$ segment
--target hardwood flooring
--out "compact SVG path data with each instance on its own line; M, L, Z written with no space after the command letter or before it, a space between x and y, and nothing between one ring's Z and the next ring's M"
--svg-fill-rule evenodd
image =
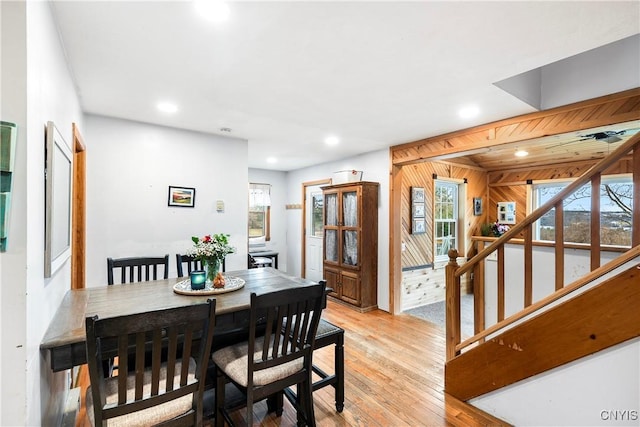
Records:
M331 322L345 329L345 407L342 413L336 413L333 387L326 387L313 393L317 426L504 426L508 424L451 397L444 393L444 359L445 349L444 332L442 328L415 317L407 315L392 315L380 310L367 313L360 313L330 301L322 316ZM285 398L284 414L280 417L267 413L265 401L254 406L254 419L265 427L297 425L295 411ZM333 372L333 347L316 350L313 362L328 372ZM88 425L83 404L76 427ZM244 409L233 413L237 425L244 425Z

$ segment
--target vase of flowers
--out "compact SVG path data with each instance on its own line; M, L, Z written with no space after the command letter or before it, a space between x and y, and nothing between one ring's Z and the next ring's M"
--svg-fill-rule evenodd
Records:
M492 232L495 237L500 237L505 233L511 228L509 226L505 224L501 224L497 221L493 223L491 228Z
M212 283L219 271L221 262L228 254L235 252L235 248L229 244L228 239L229 235L220 233L219 234L207 235L201 238L193 236L192 239L194 245L188 254L201 261L206 273L206 283Z
M202 262L203 268L206 273L206 283L213 283L220 269L220 260L216 258L204 260Z
M482 224L480 230L482 236L495 237L500 237L505 233L511 228L505 224L501 224L497 221L494 223L490 223Z

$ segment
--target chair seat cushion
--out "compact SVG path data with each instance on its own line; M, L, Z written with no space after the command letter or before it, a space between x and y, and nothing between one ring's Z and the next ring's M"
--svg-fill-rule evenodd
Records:
M108 426L151 426L184 414L192 409L193 395L189 394L181 398L136 412L109 419ZM105 382L106 404L117 404L118 394L118 377L109 377ZM86 396L86 406L91 425L95 425L92 390L89 385ZM127 383L127 402L134 402L134 383L135 373L128 374ZM151 369L146 369L144 375L143 395L148 396L151 392ZM160 372L159 395L166 389L166 364L162 364ZM194 359L190 359L187 384L195 383L196 364ZM180 380L181 362L177 362L175 366L174 387Z
M241 386L247 387L248 383L248 342L244 342L222 348L213 353L212 358L217 367L223 371L228 377ZM287 377L300 371L303 369L303 358L301 357L289 362L269 368L254 372L253 382L254 386L262 386ZM261 356L261 350L264 340L263 338L256 339L255 348L259 350L254 352L254 360L258 360Z
M337 333L343 332L342 328L339 327L321 318L318 325L316 334L316 338L321 338L332 334Z

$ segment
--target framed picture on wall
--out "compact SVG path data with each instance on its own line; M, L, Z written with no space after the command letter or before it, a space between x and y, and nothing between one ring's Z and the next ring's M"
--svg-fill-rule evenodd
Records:
M497 214L498 222L504 224L516 224L516 202L497 202Z
M423 203L414 203L412 212L413 218L424 218L425 216L425 204Z
M425 199L425 197L424 188L420 187L411 187L411 202L414 203L424 203Z
M48 121L46 126L45 141L45 216L44 277L49 278L58 270L71 255L72 180L73 176L73 153L70 146L66 142L52 121Z
M473 209L474 215L474 216L478 216L482 215L482 198L478 197L474 197L473 199L473 203L474 211Z
M411 234L418 234L425 233L426 226L425 219L425 193L423 187L411 187Z
M168 206L187 207L195 207L195 188L185 187L169 186L168 195Z

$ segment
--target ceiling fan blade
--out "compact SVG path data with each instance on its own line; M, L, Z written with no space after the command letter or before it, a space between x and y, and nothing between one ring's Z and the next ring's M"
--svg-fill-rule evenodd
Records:
M575 140L568 141L554 145L546 147L544 148L546 149L550 149L560 147L566 145L591 139L592 138L580 138L578 139L573 139Z
M617 136L613 135L605 138L599 139L597 140L599 141L603 141L607 143L613 143L623 140Z

